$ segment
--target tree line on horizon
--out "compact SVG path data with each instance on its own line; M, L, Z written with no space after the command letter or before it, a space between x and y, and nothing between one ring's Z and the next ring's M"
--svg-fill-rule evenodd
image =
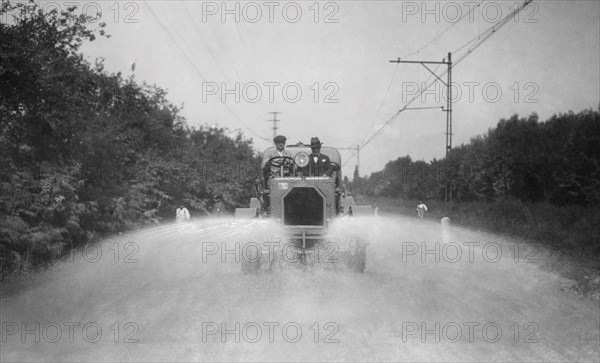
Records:
M407 155L387 163L383 170L371 174L367 177L360 177L355 173L350 185L353 191L363 195L410 200L446 200L447 188L451 189L452 201L465 202L481 201L490 202L512 199L532 203L546 203L556 206L574 205L585 206L600 206L600 108L597 110L587 109L577 113L571 111L553 116L541 123L536 114L521 118L516 115L499 121L496 127L488 130L487 134L474 137L468 143L452 149L446 158L426 162L421 160L415 161Z

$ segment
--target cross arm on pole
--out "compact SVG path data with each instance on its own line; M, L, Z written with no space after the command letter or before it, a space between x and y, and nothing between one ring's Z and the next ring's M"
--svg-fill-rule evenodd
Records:
M422 62L421 61L421 65L426 69L436 78L442 83L446 86L448 86L448 84L444 81L436 74Z
M432 107L419 107L403 108L406 110L418 110L435 109L442 109L440 110L445 111L443 106L436 106Z
M391 60L388 62L395 63L404 63L427 64L445 64L447 65L452 63L448 62L447 62L444 60L440 62L434 61L404 61L399 58L396 60Z

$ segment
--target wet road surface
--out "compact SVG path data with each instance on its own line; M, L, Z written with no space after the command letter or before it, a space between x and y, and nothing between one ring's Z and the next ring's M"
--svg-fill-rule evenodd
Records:
M400 216L385 216L356 219L339 219L329 234L333 245L328 258L305 270L291 260L275 272L244 276L240 268L245 242L284 244L282 230L272 222L264 220L201 219L142 230L109 239L34 276L16 292L2 292L1 307L2 339L0 357L2 361L553 361L599 361L600 304L560 289L570 281L541 269L534 249L500 236L453 227L443 233L439 223ZM362 274L345 269L335 256L353 235L369 241L366 271Z

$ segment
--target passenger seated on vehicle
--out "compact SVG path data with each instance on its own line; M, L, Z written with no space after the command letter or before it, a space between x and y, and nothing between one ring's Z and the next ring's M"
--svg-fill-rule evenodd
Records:
M276 146L276 149L271 149L266 152L263 156L262 166L263 172L264 188L267 189L268 187L268 181L271 176L275 175L279 175L281 172L281 167L275 166L268 163L272 158L283 157L287 157L292 158L292 154L287 150L285 150L286 137L281 135L277 135L273 140ZM293 162L289 160L284 161L282 160L286 164Z
M321 154L321 143L318 137L312 137L311 140L311 150L312 152L309 156L309 164L302 169L303 175L314 176L331 176L334 171L329 158L327 155Z

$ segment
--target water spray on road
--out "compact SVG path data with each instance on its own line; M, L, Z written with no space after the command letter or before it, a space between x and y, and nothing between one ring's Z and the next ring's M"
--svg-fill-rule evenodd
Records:
M411 361L418 360L487 360L492 356L501 360L593 360L598 357L598 306L572 297L557 289L558 278L521 259L515 260L512 242L485 234L455 228L443 239L440 223L400 217L382 217L342 218L331 225L327 239L341 243L356 235L369 240L366 271L362 274L338 268L287 268L253 275L243 275L240 264L244 243L284 242L285 231L270 220L201 219L140 230L110 238L38 274L16 293L1 298L1 361L150 361L381 360Z

